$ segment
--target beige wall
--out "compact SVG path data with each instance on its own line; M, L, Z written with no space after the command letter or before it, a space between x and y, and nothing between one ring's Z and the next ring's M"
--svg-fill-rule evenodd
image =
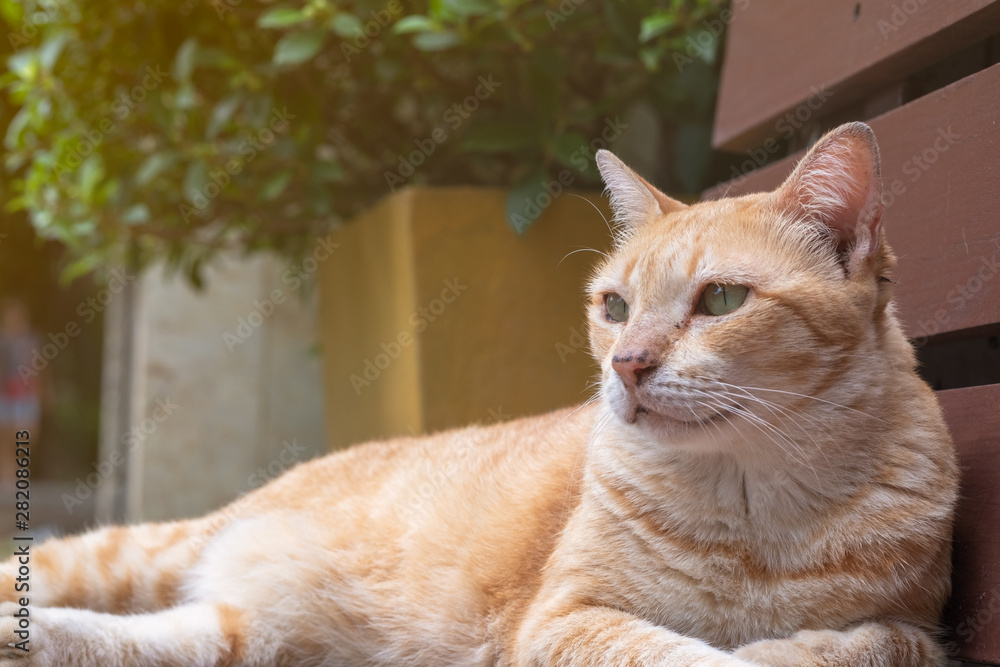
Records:
M124 481L125 519L153 520L200 515L259 485L297 460L304 460L324 448L320 362L316 345L316 293L305 283L297 286L282 279L288 261L261 254L249 258L225 257L207 273L207 288L198 294L181 279L155 267L137 281L132 315L133 347L130 363L129 433L118 433L104 443L103 458L112 462L114 447L128 451Z
M323 334L327 432L331 449L389 435L432 431L464 424L537 413L584 401L596 370L585 348L583 287L599 255L589 252L570 253L583 247L606 249L610 242L608 224L590 202L568 194L559 195L522 238L513 232L504 218L505 190L465 187L460 188L408 188L394 194L336 234L337 260L324 263L320 270L321 323ZM607 216L602 198L588 194Z

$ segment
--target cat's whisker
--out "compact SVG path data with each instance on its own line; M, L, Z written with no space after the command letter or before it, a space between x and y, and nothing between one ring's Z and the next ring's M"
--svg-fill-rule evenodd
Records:
M866 412L838 403L824 399L818 397L791 391L749 386L740 386L739 388L748 390L765 391L784 394L812 400L850 411L884 423L885 421ZM738 385L730 385L735 387Z
M581 199L591 205L598 213L605 222L609 231L609 232L613 239L615 237L615 233L609 221L599 207L590 200L580 195L573 193L566 193L572 196Z
M569 419L575 415L580 411L591 405L600 399L600 393L596 393L589 398L582 404L575 409L570 413L561 419L558 423L562 424L561 423Z
M757 454L757 444L744 433L743 430L739 429L729 416L729 412L723 409L717 413L728 424L733 428L735 434L739 436L746 445L751 449L753 454ZM711 409L720 410L720 405L714 402L710 404L696 399L699 405ZM714 420L710 420L709 423L715 426L721 435L722 433L721 426ZM702 392L711 397L713 397L712 393Z
M810 431L801 425L795 417L799 417L808 421L813 427L824 431L828 430L827 426L821 421L799 411L779 405L771 401L766 400L752 394L743 388L716 380L710 380L724 387L727 395L733 395L730 389L735 389L741 393L736 396L756 402L764 406L772 415L779 416L774 412L776 410L801 431L815 444L817 444Z
M728 406L717 399L714 407L720 408L724 406L730 412L745 418L747 422L759 430L762 434L766 436L783 452L793 460L810 469L816 478L818 488L822 489L822 483L819 475L814 466L811 465L805 453L798 444L779 429L751 411L737 406ZM782 445L782 441L791 447L801 458L797 457Z
M822 455L828 467L832 465L822 445L818 443L809 430L802 426L789 411L776 404L751 395L747 393L745 398L759 403L771 412L772 415L779 417L775 410L776 408L783 416L785 420L789 421L801 431L814 444L814 449ZM807 419L816 427L825 432L829 432L827 427L816 420L811 418L806 415L800 415Z
M612 422L614 417L610 412L602 416L593 426L590 433L589 442L596 447L603 438L605 432ZM570 506L568 502L580 462L586 454L588 448L581 448L575 456L570 476L567 483L566 496L566 507ZM598 392L591 400L596 400L601 397Z
M707 380L722 387L727 395L736 396L742 398L746 398L758 402L763 405L775 408L782 411L783 414L790 415L796 414L808 420L812 423L817 425L822 424L822 422L801 412L788 407L782 406L772 401L768 401L759 397L754 395L744 388L737 385L734 385L703 376L699 376L700 379ZM739 394L733 394L731 390L736 390L740 392ZM797 426L801 427L796 423Z
M598 254L606 258L610 257L607 253L588 247L581 247L566 254L559 262L556 266L559 267L565 259L574 254L581 252L593 252Z

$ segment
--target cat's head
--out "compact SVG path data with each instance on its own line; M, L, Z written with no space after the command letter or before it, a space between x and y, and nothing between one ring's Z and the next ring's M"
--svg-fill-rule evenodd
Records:
M603 398L617 419L661 441L710 448L730 429L776 438L792 424L807 432L811 419L847 416L864 422L862 400L886 360L887 336L898 351L905 345L888 304L892 293L888 273L895 261L884 240L878 148L872 130L860 122L839 127L820 140L779 188L772 192L685 205L658 191L608 151L599 152L596 159L612 200L618 226L615 250L598 269L590 285L589 325L592 351L601 366Z

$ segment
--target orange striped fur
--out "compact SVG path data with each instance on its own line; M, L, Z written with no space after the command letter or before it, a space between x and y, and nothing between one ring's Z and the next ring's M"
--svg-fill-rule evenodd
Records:
M877 146L868 127L852 123L825 136L777 191L685 206L658 192L606 151L597 156L619 219L616 248L593 276L588 315L593 352L601 367L600 393L589 405L498 425L365 445L304 464L214 515L192 521L108 528L39 546L32 560L30 653L8 648L0 664L64 667L393 665L397 666L688 665L939 666L946 662L934 634L949 590L951 529L958 477L952 446L933 393L914 373L914 356L892 312L890 275L895 259L885 242ZM729 314L711 315L697 305L703 288L710 284L746 285L746 300ZM14 561L0 569L3 644L14 641ZM626 322L609 317L608 294L619 294L629 306Z

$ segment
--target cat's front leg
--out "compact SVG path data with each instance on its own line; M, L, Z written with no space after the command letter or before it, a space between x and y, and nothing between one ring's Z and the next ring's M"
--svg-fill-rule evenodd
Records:
M609 665L628 665L632 667L750 667L749 663L710 646L702 641L681 635L621 611L606 607L585 606L569 610L541 610L529 615L519 633L512 664L522 667L605 667Z
M948 663L943 649L928 633L908 624L890 621L886 622L867 622L842 631L830 630L815 631L807 630L801 631L786 639L758 641L738 649L734 655L753 664L774 667L853 667L871 665L899 667L942 667Z

